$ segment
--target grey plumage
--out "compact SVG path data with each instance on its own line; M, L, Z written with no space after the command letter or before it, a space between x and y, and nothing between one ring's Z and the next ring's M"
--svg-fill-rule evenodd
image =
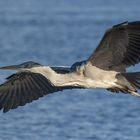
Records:
M137 64L140 60L140 21L136 22L125 22L114 26L106 31L101 41L95 51L91 55L88 59L80 62L76 62L70 67L45 66L35 62L31 61L23 63L19 65L15 65L2 67L0 69L5 70L5 69L16 70L16 73L6 78L6 82L0 85L0 109L3 109L3 112L6 112L19 106L23 106L27 103L29 103L45 95L66 89L81 88L101 88L106 89L112 92L117 93L121 92L126 94L130 94L135 96L140 97L140 96L137 92L137 89L140 89L140 72L131 73L127 73L126 70L127 67Z
M6 112L10 110L8 109L14 109L18 107L18 106L22 106L33 101L33 100L37 100L38 98L43 97L43 96L54 92L64 90L62 89L66 89L73 88L69 86L63 87L58 87L53 85L47 78L42 75L37 73L27 72L21 72L12 75L6 79L8 80L0 86L0 106L4 108L4 110L2 111Z
M129 67L129 66L137 64L140 60L140 22L138 21L139 22L135 22L129 23L127 22L114 26L106 31L104 36L96 50L93 53L89 58L89 61L91 61L93 65L106 70L110 70L125 71L125 68Z

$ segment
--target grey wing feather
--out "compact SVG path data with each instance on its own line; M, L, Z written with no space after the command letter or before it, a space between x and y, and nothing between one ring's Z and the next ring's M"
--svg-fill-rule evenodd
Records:
M107 30L99 45L89 58L88 61L90 61L92 64L93 65L103 69L108 70L125 71L125 68L129 67L129 66L137 64L140 60L140 23L138 20L137 22L133 22L129 23L127 22L113 26L111 29Z
M0 109L4 108L3 109L3 112L6 112L10 110L11 109L17 108L18 106L22 106L33 101L34 100L36 100L41 97L48 94L65 89L73 88L75 87L57 87L52 84L47 78L42 75L38 73L26 72L21 72L19 73L13 74L13 75L8 77L6 82L4 84L0 85Z
M70 67L59 67L55 66L57 67L54 66L50 68L52 69L56 72L62 74L69 73L70 71Z

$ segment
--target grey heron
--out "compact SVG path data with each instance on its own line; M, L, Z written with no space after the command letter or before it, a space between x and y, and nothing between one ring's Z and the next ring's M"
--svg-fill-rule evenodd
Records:
M126 70L129 66L137 64L140 60L140 20L135 22L126 22L119 24L115 25L107 30L104 35L98 46L88 59L83 61L74 63L71 67L55 67L45 66L38 63L32 61L23 63L19 65L6 66L0 68L2 70L16 70L16 73L6 78L7 79L4 83L0 85L0 109L3 109L3 112L6 112L19 106L22 106L48 94L52 93L66 89L81 88L101 88L106 89L112 92L119 92L127 94L130 94L135 96L140 97L136 90L140 88L140 72L127 72Z

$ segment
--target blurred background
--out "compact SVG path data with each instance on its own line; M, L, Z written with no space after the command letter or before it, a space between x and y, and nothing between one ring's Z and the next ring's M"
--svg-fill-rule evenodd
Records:
M95 49L103 35L105 30L113 25L126 21L131 21L140 20L140 0L106 0L32 0L0 0L0 66L12 64L17 64L31 60L47 65L71 65L73 62L86 59L92 52ZM56 93L40 99L23 107L20 107L5 114L0 111L0 140L18 140L22 139L35 140L101 140L105 139L110 140L140 140L140 99L128 95L118 94L111 94L107 91L103 90L71 90ZM5 77L13 73L10 71L0 71L0 82L3 82ZM128 70L140 71L140 67L137 64L135 68L131 68Z

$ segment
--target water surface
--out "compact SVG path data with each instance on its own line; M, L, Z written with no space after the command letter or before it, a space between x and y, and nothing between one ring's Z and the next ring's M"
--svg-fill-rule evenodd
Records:
M32 60L47 65L71 65L73 62L86 59L96 47L106 29L115 24L126 21L140 20L140 1L138 0L133 1L129 0L118 1L114 0L104 1L106 0L72 0L68 1L64 0L27 0L0 0L0 65L17 64L28 60ZM109 92L104 90L71 90L52 94L37 101L4 114L0 111L0 139L21 140L19 139L48 140L101 140L105 139L112 140L140 140L140 99L128 95L118 94L109 94ZM11 71L0 71L0 82L4 81L4 77L5 77L12 73ZM140 67L138 65L134 68L130 68L129 70L140 71Z

